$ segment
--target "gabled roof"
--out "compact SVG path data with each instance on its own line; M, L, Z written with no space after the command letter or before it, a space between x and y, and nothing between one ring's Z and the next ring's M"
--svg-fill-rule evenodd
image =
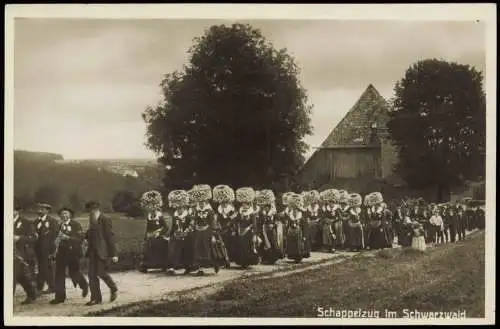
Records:
M372 124L376 123L378 128L385 128L388 120L389 103L382 97L371 83L357 101L344 117L333 130L321 145L321 147L329 148L339 145L366 145L370 144L370 140L372 133Z

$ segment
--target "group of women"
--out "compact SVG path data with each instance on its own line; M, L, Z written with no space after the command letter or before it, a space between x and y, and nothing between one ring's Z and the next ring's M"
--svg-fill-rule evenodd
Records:
M190 191L176 190L170 192L168 196L168 207L173 211L171 216L163 216L162 195L156 191L146 192L141 199L141 204L147 214L147 225L145 239L145 248L140 270L145 272L150 268L163 268L170 274L175 274L179 269L187 273L195 272L199 275L203 275L205 269L211 268L217 273L221 267L228 267L234 263L244 268L258 264L274 264L277 260L285 258L297 262L310 257L311 251L334 252L339 249L353 250L391 248L394 236L391 213L387 208L381 193L375 192L365 196L364 201L360 194L334 189L328 189L320 193L316 191L308 191L300 193L287 192L282 195L281 210L277 209L275 196L272 190L255 190L250 187L242 187L235 191L227 185L218 185L212 189L209 185L195 185Z

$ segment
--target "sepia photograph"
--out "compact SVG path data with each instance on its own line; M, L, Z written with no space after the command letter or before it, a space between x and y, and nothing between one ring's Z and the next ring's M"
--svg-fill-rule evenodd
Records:
M6 10L6 45L4 225L4 316L7 324L55 325L80 324L289 324L493 324L495 304L496 86L496 13L494 5L312 5L211 5L7 5Z

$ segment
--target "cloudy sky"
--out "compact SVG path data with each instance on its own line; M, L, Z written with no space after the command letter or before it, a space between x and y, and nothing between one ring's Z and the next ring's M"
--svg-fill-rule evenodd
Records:
M166 20L16 19L15 27L14 102L14 144L16 149L61 153L66 158L150 158L155 155L144 147L145 125L140 116L147 105L154 105L161 99L159 85L164 74L179 69L187 60L186 52L194 37L202 35L205 29L213 24L233 22L208 20ZM311 146L318 146L350 108L371 82L385 98L391 98L394 84L414 61L426 58L439 58L472 65L484 72L485 64L485 26L475 22L426 22L310 20L268 20L264 21L240 21L261 29L264 35L279 48L285 47L293 54L302 70L301 79L314 106L312 121L315 133L306 140Z

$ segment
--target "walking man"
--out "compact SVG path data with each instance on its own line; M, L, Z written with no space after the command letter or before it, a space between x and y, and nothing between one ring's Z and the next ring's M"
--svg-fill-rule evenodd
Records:
M465 238L466 228L467 223L466 225L467 218L463 209L461 206L458 206L457 208L458 228L458 238L459 240L463 240Z
M55 272L54 265L52 260L56 249L55 242L59 229L59 225L58 220L50 216L49 213L51 206L45 203L38 203L38 216L34 223L37 237L35 244L35 253L38 265L37 284L38 291L42 293L50 293L54 292L54 278ZM43 289L46 282L49 288L43 292Z
M456 213L455 212L455 208L451 205L448 209L447 220L449 224L450 240L451 243L457 242L456 241L457 234L459 230L459 220Z
M14 212L14 292L17 284L20 284L26 293L26 299L21 304L29 304L35 301L37 297L37 289L34 274L34 267L33 265L35 258L33 247L33 243L35 239L35 231L32 222L20 216L21 207L15 207Z
M63 208L58 212L62 222L59 234L57 240L57 251L55 257L56 264L55 283L55 299L51 300L51 304L56 304L63 303L66 298L66 270L67 268L74 285L78 285L82 290L82 297L85 298L88 294L88 285L87 281L80 270L80 260L83 255L82 248L82 244L84 236L81 224L73 219L74 213L70 208Z
M102 279L111 291L110 301L113 302L117 297L117 287L111 276L107 273L106 269L108 261L117 262L116 250L114 238L114 232L112 226L112 220L108 217L102 214L99 203L92 201L87 204L87 208L90 213L89 220L89 228L86 234L86 238L88 242L87 256L89 260L89 267L88 272L90 291L91 292L90 301L85 305L90 306L102 303L102 296L100 286L100 279Z

